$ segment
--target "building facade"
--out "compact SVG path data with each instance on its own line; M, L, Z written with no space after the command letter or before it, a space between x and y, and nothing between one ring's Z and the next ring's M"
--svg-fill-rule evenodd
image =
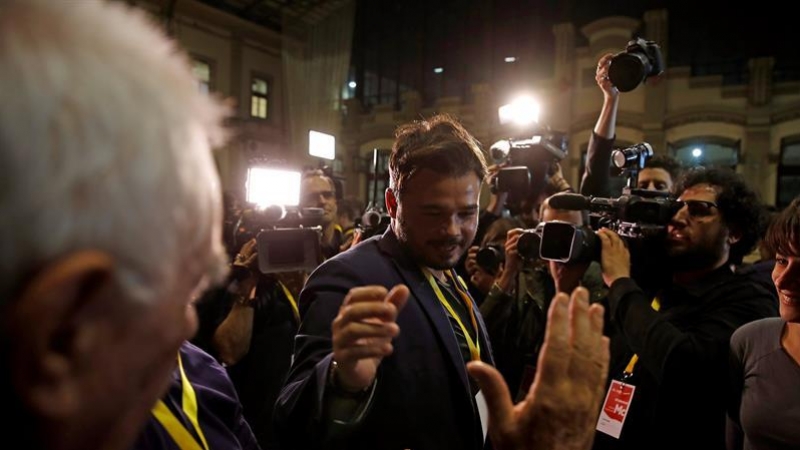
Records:
M766 203L783 205L800 193L800 81L777 81L773 74L774 59L758 58L748 61L748 72L740 82L725 83L722 76L693 76L690 67L669 67L662 76L621 95L617 124L617 141L620 146L649 141L657 153L673 154L686 165L715 165L732 167L759 191ZM578 186L587 144L602 104L602 95L594 79L597 61L603 54L620 52L638 29L649 39L660 43L666 60L669 24L667 10L647 11L642 18L610 17L595 21L577 30L572 23L557 24L553 29L556 44L554 78L536 83L531 89L542 104L541 122L566 133L570 149L562 167L569 182ZM498 97L492 85L472 85L468 100L457 97L439 98L433 107L423 107L421 96L413 91L402 93L399 111L394 105L376 105L368 112L363 112L358 99L348 99L341 140L347 154L344 172L349 192L365 200L372 200L374 187L371 183L375 149L379 149L378 203L385 185L385 169L381 167L397 124L437 113L453 113L487 147L499 139L507 137L514 131L498 122L497 108L509 100ZM577 46L577 32L585 36L589 45Z

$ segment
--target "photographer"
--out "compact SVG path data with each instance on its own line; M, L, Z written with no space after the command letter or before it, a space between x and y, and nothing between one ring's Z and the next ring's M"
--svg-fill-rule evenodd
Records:
M568 265L552 262L548 263L538 259L538 255L521 255L518 242L525 230L517 228L508 231L505 243L505 265L482 303L480 310L486 324L494 352L497 367L518 399L525 395L533 379L547 319L546 313L551 299L558 292L572 292L579 284L589 289L591 304L605 298L606 292L597 263L588 264L578 263ZM543 221L561 220L580 226L585 222L580 211L564 211L551 208L545 199L539 215Z
M761 208L756 195L737 174L724 170L694 170L687 174L676 190L683 205L668 224L666 248L673 280L654 297L648 296L630 276L630 255L623 240L609 229L601 229L603 279L610 288L607 307L613 324L611 344L611 363L609 375L616 389L633 386L632 401L620 408L628 411L620 430L604 430L596 435L595 449L664 449L685 448L724 449L725 425L725 395L728 382L728 342L734 330L745 323L777 314L773 298L763 287L732 272L729 262L749 252L756 242ZM605 405L604 411L615 415L614 405Z
M522 227L522 223L518 220L501 218L494 221L487 230L480 247L472 246L468 251L465 265L471 285L477 289L482 297L486 295L502 272L504 267L505 243L507 234L510 230ZM489 252L485 254L494 257L487 261L482 261L479 257L480 252Z
M334 181L321 170L311 170L303 173L301 187L300 206L305 208L312 207L323 209L323 217L321 243L323 258L328 259L339 253L344 242L343 230L337 223L337 215L338 207L336 193L336 187Z
M603 94L603 104L588 145L585 170L582 176L580 191L583 195L599 197L609 197L613 194L610 190L610 161L616 134L616 123L619 104L620 91L609 78L609 70L614 54L605 54L600 59L597 66L595 79ZM681 164L674 158L667 155L658 155L648 160L644 168L639 173L638 182L635 188L665 192L671 192L681 172Z
M196 305L200 321L199 331L193 342L224 363L242 404L244 414L262 448L268 449L276 446L271 423L272 410L290 365L293 343L300 321L296 300L302 281L302 273L262 274L258 268L257 241L252 239L242 246L231 265L231 278L227 286L208 292Z

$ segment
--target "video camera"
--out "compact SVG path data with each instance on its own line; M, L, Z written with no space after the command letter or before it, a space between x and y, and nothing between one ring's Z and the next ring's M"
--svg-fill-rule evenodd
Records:
M299 201L301 173L297 172L272 169L263 167L250 167L247 173L247 201L252 206L242 212L234 229L233 244L237 249L251 239L256 238L260 272L265 274L300 270L313 271L323 259L320 244L321 228L324 212L321 208L299 208Z
M652 154L652 147L646 143L641 143L625 149L615 150L612 154L612 162L628 177L627 186L623 190L623 195L617 198L600 198L570 193L562 193L551 196L548 200L549 206L554 209L581 211L589 211L590 221L589 225L577 226L569 222L553 221L540 223L535 230L529 230L531 234L537 235L540 242L538 256L544 259L567 263L571 262L600 261L600 242L594 230L604 227L613 230L623 238L643 241L663 238L667 225L682 206L681 202L675 200L664 193L633 188L636 184L638 174ZM534 248L527 251L529 255L535 254Z
M494 179L491 187L494 193L504 192L509 194L508 202L514 204L526 198L536 197L543 189L556 163L564 159L567 154L567 140L565 134L553 131L545 126L538 126L532 136L521 139L510 138L498 141L490 147L491 156L495 163L504 166Z

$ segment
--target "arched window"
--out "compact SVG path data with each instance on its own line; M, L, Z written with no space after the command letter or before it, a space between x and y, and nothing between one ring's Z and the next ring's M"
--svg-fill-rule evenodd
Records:
M702 137L683 140L670 145L672 149L673 154L681 163L686 168L698 166L711 167L725 167L735 170L739 161L740 141L735 141L728 139L716 137Z
M795 136L782 139L780 160L778 168L777 197L776 202L776 206L780 208L787 206L794 198L800 195L800 136Z

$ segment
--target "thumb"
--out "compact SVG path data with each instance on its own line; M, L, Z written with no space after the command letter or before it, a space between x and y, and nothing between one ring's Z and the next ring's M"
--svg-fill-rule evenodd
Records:
M391 303L396 307L398 314L403 308L407 302L410 292L408 288L404 284L400 284L393 287L389 293L385 296L385 301Z
M511 399L509 390L504 380L499 372L493 367L485 363L478 361L472 361L467 364L468 373L473 377L484 394L489 414L489 425L490 433L503 429L511 425L512 419L513 404Z

